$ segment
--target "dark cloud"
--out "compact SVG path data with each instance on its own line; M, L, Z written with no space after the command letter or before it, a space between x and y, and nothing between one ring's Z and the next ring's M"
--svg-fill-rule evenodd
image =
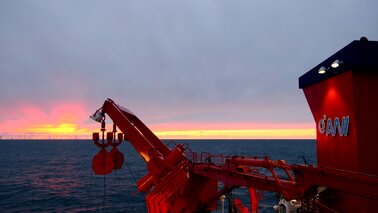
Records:
M186 2L172 1L147 2L143 1L114 1L110 2L88 1L1 1L0 6L0 72L0 98L4 105L26 100L39 104L71 100L80 100L96 108L109 96L154 122L165 121L244 121L267 122L312 122L306 101L298 87L298 77L324 59L351 41L363 36L378 41L378 30L376 26L378 1L338 1L190 1ZM153 119L157 113L166 116Z

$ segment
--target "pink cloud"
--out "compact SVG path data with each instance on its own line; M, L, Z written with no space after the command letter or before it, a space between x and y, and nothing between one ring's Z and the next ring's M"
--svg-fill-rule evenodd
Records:
M75 128L82 133L86 130L89 131L94 128L94 123L88 125L89 116L91 113L85 104L77 102L73 102L71 103L52 103L47 106L40 106L33 104L27 104L25 103L12 106L4 106L4 107L0 115L1 119L0 126L0 134L31 134L35 133L40 134L44 134L42 130L46 126L54 128L62 127L62 124L69 125ZM33 132L33 129L39 129L39 132ZM46 132L47 135L50 132Z

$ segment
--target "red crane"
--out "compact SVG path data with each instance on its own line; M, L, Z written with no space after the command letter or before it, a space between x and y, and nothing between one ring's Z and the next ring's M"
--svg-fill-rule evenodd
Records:
M267 157L260 159L253 157L243 157L239 156L223 157L220 164L213 163L209 158L213 155L208 155L206 161L199 159L198 154L192 152L179 144L173 149L168 148L140 119L128 110L108 99L98 111L92 117L102 123L101 129L104 137L105 127L105 116L108 115L114 123L113 131L107 134L107 142L100 142L98 133L93 134L94 143L102 149L93 159L93 168L96 174L108 174L114 169L122 168L123 156L117 151L113 151L120 143L124 136L137 151L147 164L148 173L138 181L137 186L139 191L147 193L146 201L149 212L197 212L210 211L217 208L217 201L221 195L228 193L239 187L247 187L250 192L252 206L250 211L257 212L257 202L255 189L266 190L281 193L285 200L295 199L301 201L303 210L312 211L322 209L329 211L336 211L327 206L327 200L323 200L322 195L327 191L335 190L378 202L378 177L349 171L326 168L321 168L305 165L289 165L282 160L274 161ZM256 168L264 168L270 171L271 175L263 175L256 172ZM274 169L282 169L286 174L287 178L279 178ZM115 142L116 125L124 134L118 133L118 142ZM112 151L106 152L106 146L112 146ZM223 188L218 190L218 185L221 181Z
M117 148L124 136L130 142L147 164L148 173L137 182L138 190L147 194L146 200L148 212L199 212L210 211L216 208L218 198L238 187L245 187L249 189L252 204L251 211L256 213L258 204L255 189L268 190L282 194L284 203L294 199L300 202L302 211L317 212L377 212L378 202L378 130L378 100L377 96L378 86L378 41L369 41L364 37L357 41L353 41L299 78L299 87L303 89L305 96L313 115L316 125L317 151L317 166L288 164L281 160L275 161L266 157L261 159L253 157L232 156L230 157L218 156L221 161L215 162L213 154L199 155L179 144L173 149L168 148L141 120L128 110L116 104L110 99L106 100L103 105L92 117L101 123L102 141L98 132L93 134L94 143L102 149L93 159L93 169L96 174L108 174L114 169L122 168L123 156ZM114 122L113 131L107 134L107 143L104 139L106 114ZM242 212L246 209L239 200L235 200L235 204ZM263 175L255 170L265 168L271 175ZM282 170L287 175L283 178L278 176L275 170ZM116 126L121 130L116 141ZM107 151L107 146L112 146L111 151ZM219 189L220 182L223 187Z

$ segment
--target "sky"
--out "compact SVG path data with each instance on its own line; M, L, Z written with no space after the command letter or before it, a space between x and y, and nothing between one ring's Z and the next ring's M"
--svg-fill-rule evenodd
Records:
M334 0L307 1L299 0L252 0L224 1L220 0L162 1L31 1L0 1L0 136L31 135L35 137L45 137L49 135L89 135L100 126L88 118L108 97L132 111L159 136L165 138L315 138L315 123L302 91L298 87L298 78L306 72L352 41L364 36L371 40L378 40L378 0Z

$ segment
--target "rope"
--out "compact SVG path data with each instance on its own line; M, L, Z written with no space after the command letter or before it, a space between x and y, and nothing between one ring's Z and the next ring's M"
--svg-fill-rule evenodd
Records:
M102 208L102 212L106 211L105 210L105 206L106 192L106 181L105 176L104 174L103 189L103 195ZM92 186L93 173L94 173L92 169L91 170L90 179L89 186ZM89 190L88 192L88 196L86 197L90 197L90 195L92 191L92 190ZM89 188L91 189L91 187Z
M126 160L124 160L125 163L134 181L136 186L137 186L137 181L134 174ZM144 193L142 193L144 197L145 198L146 198L146 194Z
M91 170L90 174L91 172L90 176L90 180L89 184L91 187L92 183L93 170L91 168Z
M137 183L137 181L133 173L133 172L130 167L126 160L124 160L125 163L128 168L129 172L130 172L135 183L136 185Z
M131 174L134 181L137 186L137 181L134 175L134 174L126 160L124 160L125 163L130 173Z
M300 158L302 158L302 160L303 160L305 165L309 165L305 158L305 156L301 155L299 157L298 155L296 161L294 165L297 165Z
M103 202L102 205L103 203L102 207L103 213L105 210L105 205L106 191L106 175L103 175L104 179L103 177L104 182L102 183L104 183L103 186Z
M89 184L88 188L89 187L86 191L87 191L86 194L87 194L87 198L91 199L92 195L92 188L93 184L92 186L93 182L92 184L93 171L94 170L90 169L90 179Z
M137 181L134 174L126 160L124 160L125 163L134 181L136 186L137 186ZM146 195L143 191L142 193L143 197L145 201L146 207L146 211L148 207L147 208ZM137 193L132 194L134 195Z

